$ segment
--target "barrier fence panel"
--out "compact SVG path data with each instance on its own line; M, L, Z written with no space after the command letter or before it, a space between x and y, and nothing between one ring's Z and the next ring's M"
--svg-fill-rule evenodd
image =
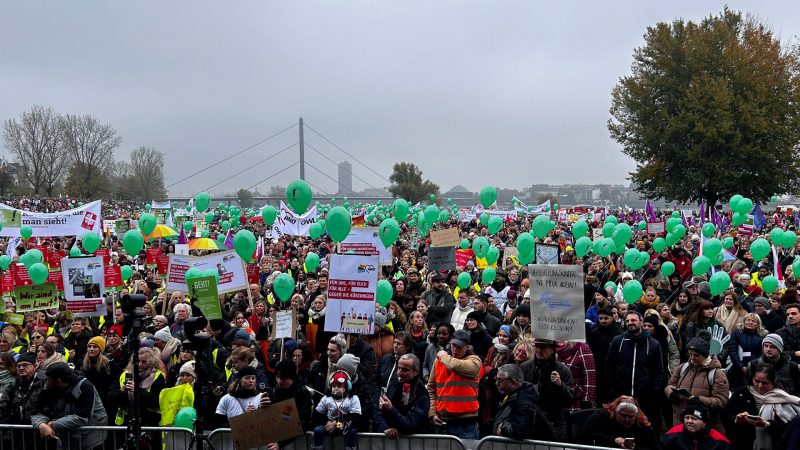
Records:
M381 433L358 433L358 445L360 449L383 450L466 450L463 441L453 436L423 434L403 436L396 440L390 440ZM209 435L209 439L215 450L235 450L230 429L216 429ZM291 445L282 447L282 450L305 450L313 447L313 438L311 432L299 437ZM342 437L333 438L327 437L325 445L326 450L344 450L344 445ZM259 447L259 450L265 449L265 447Z
M530 440L518 441L506 438L495 436L489 436L480 440L475 450L606 450L606 447L600 447L558 442L538 441Z
M84 427L72 432L58 433L58 439L44 440L40 437L39 431L34 429L31 425L22 425L0 424L0 450L56 450L61 449L78 450L100 448L107 450L112 450L124 448L126 441L126 426L102 426ZM192 434L190 430L182 428L162 427L142 427L143 434L137 441L140 448L145 448L144 442L148 441L161 450L186 450L191 440ZM99 446L95 446L95 436L99 436Z

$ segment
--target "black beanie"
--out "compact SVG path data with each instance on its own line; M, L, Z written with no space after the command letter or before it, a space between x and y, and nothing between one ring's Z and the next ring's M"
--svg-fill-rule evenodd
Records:
M72 372L69 366L64 362L59 361L52 364L45 370L45 375L50 378L54 378L63 381L67 382L71 378Z
M293 361L289 359L285 359L278 362L275 367L275 371L276 375L280 375L282 378L286 378L294 380L298 379L297 378L297 368Z
M256 371L253 367L248 365L237 372L237 378L241 379L246 376L257 376Z
M473 319L480 323L482 314L476 311L472 311L467 315L466 320L468 320Z
M687 352L690 350L698 353L705 357L709 356L710 350L710 342L702 337L696 337L691 340L687 346Z
M25 362L36 365L36 354L31 352L27 352L19 355L17 362L18 365L21 362Z
M515 309L515 315L518 316L524 316L530 318L530 309L529 305L525 304L522 304Z

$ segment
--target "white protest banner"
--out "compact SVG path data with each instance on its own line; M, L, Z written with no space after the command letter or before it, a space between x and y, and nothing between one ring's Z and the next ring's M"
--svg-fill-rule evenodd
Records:
M196 268L202 272L213 268L219 275L219 281L217 285L218 292L221 294L234 291L247 289L249 284L244 262L232 249L224 252L220 252L201 257L195 257L183 255L170 254L169 263L167 271L167 290L178 290L188 294L188 288L185 282L185 273L191 268Z
M296 326L297 322L296 315L296 310L290 309L291 310L277 311L272 313L272 319L274 324L270 338L272 339L287 338L294 338L296 333Z
M380 264L385 265L392 265L392 253L390 248L386 248L381 241L378 232L378 228L372 227L361 227L357 228L353 227L348 235L340 244L340 253L346 253L352 250L354 254L365 255L380 255Z
M152 202L151 200L151 209L171 209L172 207L171 203L167 200L168 201L157 201L153 200Z
M102 316L106 314L105 302L103 297L105 292L105 274L102 255L93 257L71 257L62 259L61 263L64 286L64 296L67 301L67 311L72 312L75 317L96 316Z
M365 334L373 334L376 293L379 267L379 256L347 255L337 255L331 255L328 286L328 298L324 331L335 332Z
M116 220L111 220L103 219L102 222L102 229L104 233L109 232L113 234L116 234Z
M666 232L665 227L665 222L647 222L646 226L647 228L647 233L650 234L659 234L664 233Z
M556 244L537 244L535 247L535 260L536 264L544 264L553 265L559 263L559 259L560 247Z
M279 213L272 227L272 233L273 237L279 237L283 235L298 236L310 236L309 229L311 225L317 221L317 210L316 205L312 206L310 210L301 215L296 214L281 200Z
M573 340L585 341L585 329L584 324L585 312L583 308L583 274L581 266L571 265L536 265L532 264L528 266L531 298L531 323L534 328L532 331L537 338L566 341Z
M537 215L545 213L549 211L551 206L550 200L548 200L543 203L539 205L528 207L521 203L520 202L521 207L514 208L520 214L524 214Z
M4 204L0 203L0 223L2 227L0 235L7 237L20 235L20 228L26 225L31 227L33 237L48 236L81 236L90 230L100 235L102 222L101 215L101 201L97 200L77 208L61 212L47 213L36 213L20 210Z

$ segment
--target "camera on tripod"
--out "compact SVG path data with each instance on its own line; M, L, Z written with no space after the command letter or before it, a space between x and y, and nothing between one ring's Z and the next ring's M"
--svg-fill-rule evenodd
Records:
M204 316L201 315L188 318L183 323L183 329L185 340L182 341L182 349L194 351L199 355L201 351L209 349L211 336L206 330L208 323L207 319ZM193 304L193 310L195 307Z
M128 336L132 331L138 335L147 325L147 323L150 319L143 310L144 305L147 301L146 296L139 294L125 294L120 300L120 306L124 316L123 327L123 335Z

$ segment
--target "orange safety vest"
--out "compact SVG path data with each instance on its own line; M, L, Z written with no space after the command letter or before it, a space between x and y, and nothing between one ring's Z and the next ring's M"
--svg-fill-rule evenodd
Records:
M457 415L469 413L475 413L479 410L478 393L479 381L483 374L483 366L480 367L479 376L474 381L457 374L453 371L449 370L437 359L434 366L436 394L436 409L439 414L445 413Z

